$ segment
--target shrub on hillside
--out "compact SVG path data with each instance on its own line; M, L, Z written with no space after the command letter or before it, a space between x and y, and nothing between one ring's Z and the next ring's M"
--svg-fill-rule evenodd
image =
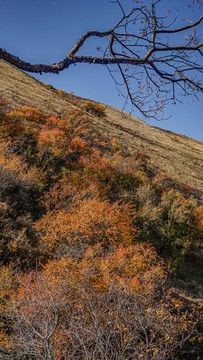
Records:
M62 97L64 94L65 93L61 90L59 89L55 91Z
M153 249L145 245L136 245L125 248L121 246L117 249L111 249L108 254L104 254L100 246L90 247L82 258L75 259L68 257L57 261L53 261L46 265L42 272L33 272L18 276L19 287L12 297L11 307L7 313L7 319L16 319L11 323L9 336L5 337L5 330L2 331L3 349L11 356L17 354L17 358L35 356L48 358L51 353L52 358L61 359L119 359L167 359L175 357L177 351L189 338L193 342L195 333L194 328L195 324L194 309L186 316L181 302L168 294L162 297L161 290L165 276L164 271Z
M94 102L88 101L86 102L84 107L86 111L98 116L99 117L104 117L105 115L105 107L102 105Z
M112 204L106 200L101 200L97 191L88 195L88 189L81 190L78 194L74 196L74 188L69 188L63 193L68 201L66 207L55 209L46 213L35 225L36 230L41 234L41 245L42 249L46 249L49 253L66 253L70 246L77 248L81 253L81 249L85 248L89 245L101 243L105 249L112 245L122 243L128 245L134 242L137 236L138 230L133 224L135 212L133 206L129 204L121 204L117 202ZM52 201L58 197L60 193L60 187L55 189L56 194L52 194ZM68 200L68 190L70 195ZM59 201L63 204L62 200Z
M196 210L196 201L193 199L185 199L179 192L172 189L164 192L161 197L161 201L157 204L156 201L155 192L152 196L148 195L147 198L142 194L142 186L138 191L137 197L138 195L139 206L137 212L137 225L141 228L140 237L141 240L150 240L156 247L157 251L166 259L171 271L176 271L181 266L185 256L189 251L197 249L201 244L203 233L203 228L201 225L199 216ZM154 188L151 188L150 193L152 194Z
M183 309L181 302L170 294L161 295L166 275L163 263L156 253L164 257L170 270L175 272L187 252L198 248L202 235L202 207L197 208L193 198L186 198L176 190L171 189L172 182L162 174L155 176L148 166L148 155L139 152L133 158L118 149L117 139L112 141L92 129L89 119L82 110L74 110L62 118L44 115L40 111L29 108L18 108L9 113L5 105L0 103L0 260L2 264L0 272L0 354L7 352L4 359L37 358L52 357L58 359L115 359L122 358L165 359L176 358L176 349L188 338L193 344L194 338L190 338L195 328L192 308L189 315L182 313ZM13 266L18 273L13 274L12 265L14 259ZM19 268L25 272L20 274Z
M7 264L15 259L15 265L23 268L33 266L39 254L37 248L37 239L34 235L34 231L32 227L33 219L39 217L39 206L38 201L41 191L44 186L44 175L40 170L34 167L30 167L17 155L9 151L9 146L1 140L0 145L0 228L0 263Z

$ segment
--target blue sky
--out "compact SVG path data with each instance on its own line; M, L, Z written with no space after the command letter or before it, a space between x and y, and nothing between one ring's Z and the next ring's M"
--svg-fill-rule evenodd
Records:
M111 28L119 18L120 12L118 8L107 0L7 0L0 0L0 47L18 56L24 60L33 63L53 63L64 59L67 54L84 32L94 29L102 31ZM36 78L46 83L51 84L57 88L88 98L122 109L124 102L123 98L118 95L115 85L105 67L101 65L93 65L81 64L69 68L58 75L35 75ZM165 117L172 116L169 120L159 122L152 120L146 121L151 125L157 126L192 137L199 140L203 141L203 109L201 105L203 98L201 95L199 102L192 103L192 98L184 98L183 104L170 105L165 108ZM97 39L92 39L84 46L84 54L91 54L99 44ZM189 0L169 0L173 9L173 3L177 8L184 2L189 4ZM190 13L189 16L198 18L201 14L201 10L197 10L196 13ZM127 6L132 5L132 0L126 0L124 1ZM142 117L136 110L133 114L138 117ZM187 14L182 11L181 16L185 17Z

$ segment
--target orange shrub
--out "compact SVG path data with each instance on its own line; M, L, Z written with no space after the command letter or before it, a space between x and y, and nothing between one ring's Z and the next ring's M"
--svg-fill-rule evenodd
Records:
M65 251L63 249L72 245L79 246L79 248L85 247L90 244L102 243L104 247L109 247L109 245L123 243L126 245L131 244L136 238L138 230L133 224L133 219L135 211L132 205L128 204L123 204L117 203L111 204L107 201L101 201L97 196L90 198L78 199L67 209L49 211L35 224L35 228L41 233L41 246L51 253L58 248L58 251Z
M85 199L89 199L100 198L100 187L98 183L89 181L89 180L85 181L85 180L77 186L71 182L72 178L68 180L68 184L64 179L54 184L44 196L41 204L48 212L53 210L62 209L69 209L75 204L84 200Z
M202 205L197 208L197 212L199 219L200 224L203 226L203 206Z
M6 111L6 108L3 103L2 106L0 102L0 134L1 138L8 138L11 136L21 135L25 132L25 128L21 121L8 113L8 111Z
M54 116L51 116L47 119L45 127L49 129L51 129L58 128L56 129L61 130L68 135L72 130L72 126L68 120L69 119L65 119Z
M93 180L100 181L103 183L108 187L108 182L110 182L111 178L115 176L115 171L112 165L111 160L110 158L104 157L102 153L98 151L94 151L89 157L82 156L80 159L80 164L83 169L83 174L88 178Z
M88 152L89 154L90 150L88 147L88 143L78 136L77 136L73 138L70 143L70 151L72 152L84 154Z
M90 273L90 278L91 286L95 287L101 291L105 291L109 287L114 286L125 291L125 288L128 292L133 293L151 291L163 280L165 280L166 276L164 269L163 262L159 260L155 250L148 244L139 243L141 244L130 245L126 247L121 244L117 247L110 248L108 252L104 255L101 244L93 247L90 246L84 255L82 260L79 264L80 274L85 277Z
M44 176L41 170L34 167L29 167L21 158L21 157L14 153L8 152L8 145L0 141L0 183L3 188L7 184L11 183L16 184L23 184L25 187L29 185L34 184L38 186L43 186Z
M57 128L51 129L50 130L45 127L39 132L39 134L37 146L40 152L41 153L48 152L54 156L56 157L59 156L65 155L65 154L67 150L66 148L67 142L65 135L65 133L61 130Z
M38 109L33 108L29 107L18 107L16 108L10 112L10 116L13 118L17 118L23 120L21 121L26 120L30 122L39 123L43 123L46 121L47 117L47 115L42 112Z
M122 150L121 146L118 144L118 139L116 138L112 138L110 142L112 146L114 152L121 152Z
M194 310L190 308L190 314L182 313L182 304L180 300L173 298L168 293L161 297L161 287L165 278L165 272L153 249L146 245L139 244L125 248L121 246L117 249L111 249L107 255L103 253L101 246L89 247L82 258L62 258L58 261L52 261L46 265L41 273L35 272L25 275L19 275L19 287L18 292L14 299L11 314L15 320L11 335L11 350L19 355L42 354L47 358L51 354L54 359L94 359L118 359L121 355L123 359L139 358L146 359L159 359L174 358L176 349L189 339L194 342L195 327Z
M92 128L89 117L85 115L83 110L75 109L73 110L71 110L68 114L64 116L64 120L69 122L69 123L71 126L72 131L70 132L72 138L76 136L84 136L88 131L88 130Z

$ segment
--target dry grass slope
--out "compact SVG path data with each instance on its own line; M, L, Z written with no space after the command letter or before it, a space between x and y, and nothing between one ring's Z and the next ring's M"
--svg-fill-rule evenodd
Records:
M93 117L93 122L96 128L100 130L104 135L117 138L120 144L131 154L141 151L149 154L151 165L164 172L171 178L176 181L187 184L202 193L203 185L203 143L185 136L166 131L159 128L150 126L133 116L112 107L105 105L106 118ZM0 61L0 96L14 106L29 106L38 108L49 114L61 115L73 108L78 106L72 104L71 102L41 85L37 80L3 61ZM87 101L85 99L80 99L78 107Z

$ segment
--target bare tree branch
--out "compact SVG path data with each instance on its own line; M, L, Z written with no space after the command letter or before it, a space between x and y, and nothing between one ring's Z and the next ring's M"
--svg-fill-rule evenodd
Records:
M129 99L132 104L141 112L144 117L150 117L158 119L162 118L164 106L169 100L177 101L176 94L191 95L197 98L198 92L202 92L203 88L201 80L196 80L197 74L202 72L201 62L203 43L198 39L197 30L203 19L203 16L193 22L185 20L186 24L182 26L174 27L175 22L178 20L178 13L171 19L170 10L163 16L163 8L161 12L160 11L163 0L151 0L149 7L142 1L136 1L136 6L126 12L125 7L120 0L115 0L110 2L117 5L121 11L121 16L118 22L110 29L106 31L100 31L92 30L85 33L78 41L62 61L50 65L46 64L31 64L22 60L16 56L9 53L4 49L0 49L0 58L7 61L22 70L35 73L58 73L74 64L83 63L106 65L111 73L115 71L115 65L118 71L112 76L115 80L115 75L121 78L126 90L126 101ZM90 37L96 37L99 39L108 38L108 45L105 50L99 49L102 53L102 56L94 56L90 54L89 56L78 55L84 44ZM195 0L189 5L199 4L199 0ZM116 85L120 84L120 80L116 80ZM126 66L125 70L122 66Z

